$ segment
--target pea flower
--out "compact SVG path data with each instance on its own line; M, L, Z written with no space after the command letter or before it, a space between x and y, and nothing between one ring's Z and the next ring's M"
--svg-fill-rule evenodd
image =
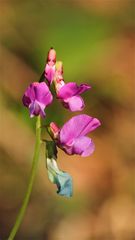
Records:
M57 194L62 195L60 196L71 197L72 195L73 190L72 187L72 178L68 173L63 171L58 168L57 161L57 150L56 145L54 141L46 141L46 164L48 175L49 180L54 184L56 184L57 188Z
M57 95L57 98L62 102L63 106L73 112L75 111L79 111L83 110L83 109L85 105L83 100L81 96L80 98L80 95L91 88L91 86L87 84L82 84L78 86L75 82L70 82L66 84L65 83L63 77L63 69L62 62L58 62L57 64L56 62L56 70L54 80L55 87Z
M42 83L36 82L35 82L31 84L30 85L26 90L24 94L22 100L25 107L29 108L30 113L30 117L36 116L40 115L41 117L45 117L45 114L44 109L52 102L53 98L51 93L48 87L45 82L40 82Z
M54 78L55 72L56 55L56 51L52 48L51 48L48 53L47 59L47 63L45 67L44 74L44 75L48 82L49 86L50 86Z
M55 141L58 147L65 151L67 154L71 155L76 154L81 155L83 158L92 154L95 148L95 146L92 140L88 137L86 135L101 125L100 121L96 118L94 118L85 114L81 114L71 118L71 119L64 124L62 128L59 128L53 121L49 126L48 130L51 136Z

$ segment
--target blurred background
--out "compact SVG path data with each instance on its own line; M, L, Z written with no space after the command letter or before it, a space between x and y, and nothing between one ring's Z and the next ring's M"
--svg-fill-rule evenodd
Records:
M85 158L77 156L68 156L59 149L58 164L61 169L71 174L73 178L74 194L70 200L56 195L56 186L49 182L45 165L45 149L43 144L41 150L39 168L28 208L23 222L15 239L22 240L135 240L135 163L134 152L135 146L133 120L134 96L133 98L134 89L133 78L135 77L133 68L134 62L134 30L135 22L134 15L135 0L49 0L26 0L22 1L12 0L0 0L0 86L1 90L0 99L0 215L0 239L6 239L14 223L26 191L31 165L35 139L35 119L29 119L28 110L22 106L22 96L29 83L38 80L44 68L47 53L50 47L54 47L57 52L57 60L62 60L64 65L64 75L65 81L75 81L79 83L88 83L92 86L91 90L84 94L86 106L84 112L101 120L102 126L90 135L95 142L96 150L92 156ZM65 109L57 101L47 109L47 118L46 123L53 120L57 122L60 126L73 115Z

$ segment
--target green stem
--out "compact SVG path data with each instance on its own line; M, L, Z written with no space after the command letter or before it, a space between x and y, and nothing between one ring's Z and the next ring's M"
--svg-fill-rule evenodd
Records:
M36 128L36 141L34 153L32 165L29 181L29 182L26 194L22 204L22 206L20 210L15 223L12 229L8 238L8 240L13 240L23 220L25 212L29 202L30 197L32 190L35 177L38 164L39 154L40 150L40 146L41 140L40 142L41 132L41 121L40 117L37 117Z

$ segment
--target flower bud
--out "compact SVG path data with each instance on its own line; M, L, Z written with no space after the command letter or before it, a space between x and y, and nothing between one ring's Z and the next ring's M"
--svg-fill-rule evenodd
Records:
M56 51L52 48L51 48L48 53L47 60L47 62L49 66L53 66L56 62Z
M58 93L62 86L66 85L65 84L63 77L63 63L61 61L57 61L55 66L56 68L55 77L54 78L54 82L56 93Z
M44 75L47 81L48 81L48 82L49 87L52 83L54 79L55 74L55 70L56 56L56 51L52 48L51 48L48 53L47 60L47 62L45 66Z
M56 64L56 73L59 75L63 75L63 63L61 61L57 61Z
M59 128L54 122L51 122L49 128L48 126L48 130L50 134L53 139L57 139L59 134L60 129Z

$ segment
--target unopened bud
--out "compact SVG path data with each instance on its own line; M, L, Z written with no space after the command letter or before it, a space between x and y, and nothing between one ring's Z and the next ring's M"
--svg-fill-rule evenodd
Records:
M48 53L47 60L47 62L49 66L53 66L56 62L56 51L52 48L51 48Z
M49 128L48 126L48 130L50 134L53 139L57 139L58 138L59 130L60 130L58 126L55 124L57 123L51 122Z
M61 61L57 61L55 66L56 68L55 74L54 81L56 92L57 93L58 93L61 87L65 85L63 77L63 63Z
M63 75L63 63L61 61L57 61L56 64L56 73L59 75Z

